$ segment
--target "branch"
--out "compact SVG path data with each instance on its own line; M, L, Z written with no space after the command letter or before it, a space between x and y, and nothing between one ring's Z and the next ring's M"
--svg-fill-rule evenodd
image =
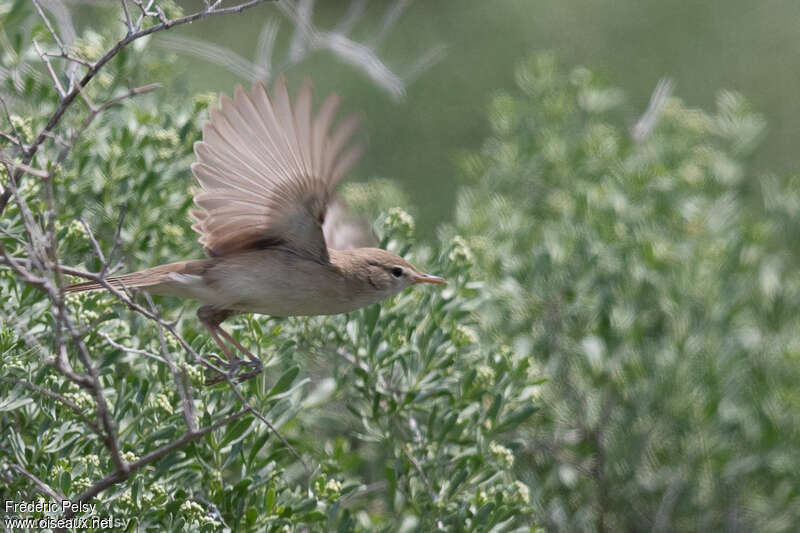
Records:
M66 50L62 41L46 16L43 11L38 0L31 0L37 12L44 22L49 32L58 46L62 53L62 54L66 54Z
M14 463L10 463L9 467L30 480L46 495L54 502L60 502L65 499L62 494L45 483L33 474L27 471L26 469L19 465Z
M125 19L125 23L127 28L127 35L131 35L134 31L134 29L128 8L126 0L120 0L122 7Z
M45 179L49 178L50 174L44 170L35 168L25 164L19 163L2 158L0 158L0 162L1 162L9 166L13 169L20 169L25 173L30 174L37 177Z
M373 38L367 45L374 50L377 50L389 34L399 18L410 3L410 0L395 0L387 9L382 19L378 30Z
M96 424L83 414L82 410L73 402L62 395L41 387L35 384L25 380L14 378L4 377L0 377L0 379L19 384L38 393L60 402L74 412L82 422L86 425L105 442L107 438Z
M227 416L210 425L193 432L188 432L178 439L161 447L139 459L128 464L127 471L116 470L98 481L72 501L73 505L86 502L100 493L114 485L125 481L131 474L163 457L210 432L215 430L236 420L250 411L243 409L235 413ZM75 515L72 507L64 513L63 518L68 519Z
M185 370L181 373L172 360L164 338L161 314L149 294L145 293L147 301L152 311L159 318L158 327L159 342L164 361L169 367L175 383L181 403L185 421L189 431L192 432L197 429L197 420L191 395L191 389L187 384L187 378Z
M22 163L30 164L42 144L48 136L60 122L63 116L80 92L95 76L100 70L124 48L132 42L153 33L176 26L185 24L208 17L241 12L269 0L249 0L238 5L225 8L216 9L216 3L209 6L204 10L176 19L164 21L144 29L128 34L120 40L99 59L90 66L87 71L72 90L67 93L44 127L33 142L24 153ZM5 207L11 195L10 191L6 188L0 196L0 215ZM23 172L18 169L13 176L14 180L19 180Z
M134 88L119 96L110 99L99 106L94 106L87 98L86 103L90 110L90 114L85 119L63 147L57 156L53 166L50 171L51 176L56 169L66 158L69 154L77 141L99 114L111 107L120 103L127 99L137 95L145 94L155 90L161 88L161 84L156 83Z
M380 44L389 34L408 4L408 0L398 0L389 5L382 19L380 27L373 39L367 43L362 43L348 36L354 25L363 14L367 3L363 0L352 0L346 12L331 32L322 30L313 25L313 0L277 0L276 5L292 23L294 31L285 60L275 69L271 56L274 49L274 37L277 31L277 24L273 21L266 22L252 61L227 48L201 40L180 36L163 36L156 42L159 46L195 56L218 65L247 80L268 82L270 78L305 59L309 52L324 49L331 51L343 61L362 71L379 87L398 100L404 96L406 87L426 70L443 58L446 48L442 46L434 47L413 63L403 75L397 74L381 60L377 53Z
M658 82L651 96L648 106L646 110L635 124L630 128L630 134L634 141L639 142L643 141L650 133L657 124L667 99L671 96L675 86L674 82L668 78L661 78Z
M97 333L102 337L113 347L122 351L138 355L142 355L163 364L169 364L166 360L160 356L145 350L125 346L114 341L110 336L103 332Z

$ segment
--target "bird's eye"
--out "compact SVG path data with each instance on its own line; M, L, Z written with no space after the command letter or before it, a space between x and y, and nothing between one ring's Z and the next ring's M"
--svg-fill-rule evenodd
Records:
M400 267L393 267L391 271L392 276L396 278L401 278L404 272L402 268Z

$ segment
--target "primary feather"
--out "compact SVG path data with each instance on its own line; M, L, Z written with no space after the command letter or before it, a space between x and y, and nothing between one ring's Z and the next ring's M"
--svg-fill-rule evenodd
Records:
M359 120L355 116L345 120L329 135L329 131L339 100L335 95L328 97L312 120L310 83L303 84L293 109L284 79L277 81L272 99L260 82L248 93L238 86L232 99L222 95L219 108L210 112L210 119L203 129L203 140L194 145L198 160L191 168L202 189L194 198L199 209L193 212L196 223L193 228L200 233L200 240L209 255L217 257L271 244L280 244L318 261L328 261L327 245L321 228L335 185L356 162L362 150L360 145L346 147L357 128Z

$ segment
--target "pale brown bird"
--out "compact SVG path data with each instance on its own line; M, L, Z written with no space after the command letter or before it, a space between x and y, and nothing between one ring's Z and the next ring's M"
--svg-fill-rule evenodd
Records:
M418 282L445 284L445 279L424 273L397 255L378 248L334 249L327 245L322 226L337 182L353 166L363 150L360 145L346 147L360 122L355 116L342 121L330 135L329 130L340 99L335 95L329 96L312 119L310 84L304 83L292 108L284 79L276 83L272 99L260 82L248 93L237 86L233 100L222 94L218 109L212 109L203 130L203 140L194 145L197 161L191 168L202 189L195 196L194 226L209 258L172 263L105 279L115 288L140 288L152 294L192 299L203 303L196 314L228 359L226 370L236 372L242 365L251 369L241 379L260 372L260 360L219 326L224 320L237 313L256 313L280 317L346 313L380 301ZM67 292L78 292L103 288L99 282L91 281L68 286ZM236 358L222 337L249 358L249 363Z

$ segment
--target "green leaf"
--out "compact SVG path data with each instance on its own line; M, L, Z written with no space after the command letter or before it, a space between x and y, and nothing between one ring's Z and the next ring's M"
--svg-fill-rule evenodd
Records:
M32 398L20 398L14 399L10 397L3 399L0 403L0 412L11 411L29 404L34 402Z

